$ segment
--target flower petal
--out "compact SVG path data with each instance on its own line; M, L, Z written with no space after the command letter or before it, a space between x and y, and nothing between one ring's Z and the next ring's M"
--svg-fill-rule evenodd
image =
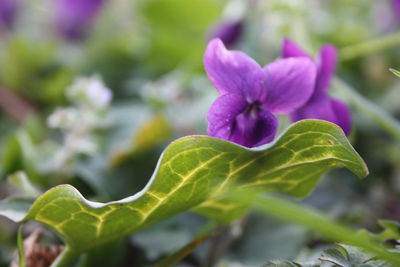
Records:
M342 128L346 135L350 134L351 126L351 114L349 109L347 105L341 101L333 99L326 95L314 101L311 101L296 111L291 113L290 116L291 120L294 122L305 119L316 119L325 120L334 123Z
M274 139L278 126L278 121L276 117L271 113L267 111L263 110L255 114L248 114L245 112L238 115L233 125L231 135L229 139L230 140L237 143L247 147L255 147L263 145L270 142Z
M55 2L56 24L57 30L60 35L66 39L70 41L78 41L85 37L90 26L93 22L95 18L101 10L106 0L56 0Z
M16 0L1 0L0 3L0 31L10 29L13 27L16 21L16 17L21 4L20 1Z
M265 95L259 98L270 112L278 114L289 113L304 105L313 93L316 76L316 66L310 59L303 57L299 58L288 58L279 60L265 66L264 71L266 74Z
M227 48L234 46L240 38L242 34L244 26L244 24L242 20L234 20L232 21L225 21L220 22L214 26L211 30L210 38L208 39L212 39L219 38L224 44Z
M296 57L307 57L311 59L309 55L299 46L294 42L286 38L285 38L282 45L282 56L283 58Z
M225 94L216 99L209 110L207 115L208 125L208 135L219 138L224 139L229 139L230 135L231 135L232 125L237 115L243 112L246 108L248 104L244 99L242 95L238 94Z
M231 141L247 147L255 147L272 141L276 133L278 122L275 116L268 111L258 110L251 112L248 110L250 106L240 94L227 94L218 98L213 104L208 113L207 118L209 122L208 133L211 136Z
M321 50L317 64L318 66L318 72L315 91L316 91L316 93L326 92L328 89L333 75L334 75L336 67L336 57L337 59L336 51L335 47L331 45L324 45Z
M396 18L400 20L400 0L393 0L391 1L392 3L393 8Z
M331 105L336 115L336 120L337 118L336 124L340 126L343 130L346 135L349 135L351 131L351 112L348 106L348 105L341 101L334 99L331 100Z
M305 119L319 119L334 122L336 121L336 117L334 111L331 106L331 100L328 95L324 97L321 97L313 101L308 102L308 103L294 112L290 113L290 119L294 122Z
M240 93L247 95L261 86L263 77L262 68L252 59L242 52L236 51L228 51L220 39L214 39L209 42L203 59L206 72L209 78L218 91L222 94L231 93Z

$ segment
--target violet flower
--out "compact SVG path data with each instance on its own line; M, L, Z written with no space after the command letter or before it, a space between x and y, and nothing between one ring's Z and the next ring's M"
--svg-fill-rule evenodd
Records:
M5 29L10 29L14 26L17 10L19 6L19 0L0 0L0 30Z
M58 33L67 40L74 41L80 40L86 36L88 29L98 13L103 4L105 0L56 0L56 25Z
M211 29L210 36L209 40L217 38L221 39L225 46L227 47L231 47L235 45L240 38L242 34L244 26L244 24L242 20L237 20L233 21L230 21L220 22L217 24Z
M305 105L290 113L291 120L295 122L304 119L319 119L328 121L336 124L342 128L347 136L351 130L351 114L349 108L344 102L331 98L327 92L333 75L334 75L336 64L336 50L334 46L330 45L324 45L321 50L316 62L317 70L317 74L314 92ZM310 56L306 53L295 43L285 38L283 45L282 52L282 58L310 58Z
M274 114L285 114L293 111L303 105L312 94L316 75L316 68L312 61L307 58L293 58L279 60L262 67L244 53L237 51L228 51L220 39L212 39L208 45L204 57L205 70L209 78L221 95L212 105L207 115L208 123L208 134L214 137L228 140L247 147L253 147L262 145L272 141L276 133L278 121Z
M392 3L393 9L396 17L399 21L400 19L400 0L393 0L391 1Z

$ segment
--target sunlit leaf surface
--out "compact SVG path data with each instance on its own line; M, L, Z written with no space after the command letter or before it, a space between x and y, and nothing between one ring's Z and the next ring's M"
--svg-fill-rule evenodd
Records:
M98 203L86 200L77 189L69 185L61 185L49 190L35 201L24 220L34 220L49 226L62 236L71 250L77 253L111 240L116 239L183 211L195 209L205 215L218 218L229 212L236 203L224 201L221 197L228 191L240 189L263 191L275 191L284 192L299 197L306 195L314 188L322 174L333 168L346 167L360 177L364 177L368 172L365 164L349 143L340 128L328 122L312 120L298 122L291 127L274 143L261 149L247 149L229 142L204 136L193 136L180 139L169 145L163 153L151 179L145 188L136 195L117 201L106 203Z

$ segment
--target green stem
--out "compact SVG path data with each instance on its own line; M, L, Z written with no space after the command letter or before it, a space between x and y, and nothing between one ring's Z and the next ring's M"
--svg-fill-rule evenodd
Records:
M355 90L346 83L337 78L333 81L339 86L335 86L344 96L348 100L365 115L377 124L383 129L394 137L400 140L400 122L394 118L386 111L374 103L365 98L361 95Z
M76 252L72 250L67 246L64 250L56 259L52 264L51 267L66 267L70 266L72 261L77 258L77 254Z
M24 244L23 240L22 231L24 224L21 224L18 230L18 240L17 238L18 247L19 265L19 267L26 267L25 257Z
M342 48L339 52L341 62L344 61L371 54L372 53L377 52L388 49L400 44L400 33L395 33L390 35L367 41L354 45Z

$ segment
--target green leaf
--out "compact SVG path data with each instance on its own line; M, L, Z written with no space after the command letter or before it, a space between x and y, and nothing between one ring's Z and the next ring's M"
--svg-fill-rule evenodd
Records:
M165 141L172 136L173 130L167 119L161 115L155 115L144 125L143 125L135 135L130 145L126 148L116 151L112 156L110 160L112 168L120 164L130 156L133 156L144 152L160 144Z
M207 200L202 203L198 206L191 210L211 218L219 223L225 224L230 222L244 215L249 209L250 205L241 203L227 199L221 198L223 199L213 199Z
M20 197L11 197L0 201L0 215L5 217L11 220L16 222L21 221L24 219L30 208L34 200L34 199L30 198Z
M352 262L357 261L358 263L360 254L354 252L354 246L363 249L364 251L390 263L391 263L395 266L400 266L400 260L399 253L392 252L387 248L383 246L379 243L371 236L359 233L339 223L335 222L325 215L317 211L278 197L271 195L258 196L255 202L246 195L250 192L245 193L235 194L231 196L235 198L238 201L249 204L249 202L253 203L255 208L263 213L275 216L281 219L295 223L301 224L329 239L338 242L344 243L353 246L353 247L342 245L347 253L346 258ZM368 258L371 259L372 255Z
M56 47L54 43L40 42L34 42L24 38L16 37L11 39L6 48L5 53L0 54L0 78L5 86L12 90L14 90L30 99L38 101L43 101L48 104L61 101L63 97L64 88L73 75L70 70L62 68L59 63L56 56ZM36 94L37 90L40 90L41 94Z
M390 239L400 239L400 223L395 221L385 220L379 220L379 224L384 230L379 234L379 238L383 241Z
M145 188L137 194L118 201L99 203L86 200L77 189L69 185L63 185L50 189L35 201L24 220L34 220L49 226L62 236L71 251L78 253L89 249L103 243L119 238L176 214L196 207L209 200L218 200L230 189L285 192L295 196L304 196L310 192L324 173L333 168L346 167L360 177L367 175L368 171L364 162L351 146L338 126L324 121L312 120L304 120L293 125L274 143L259 149L248 149L226 141L204 136L193 136L180 139L169 145L162 155L151 179ZM218 209L223 215L224 207Z
M24 195L28 197L38 197L41 193L41 191L32 184L29 180L26 174L27 173L25 173L21 171L16 172L16 173L9 175L7 179L8 183L16 188Z
M3 146L1 158L0 162L2 170L1 176L2 174L2 176L10 172L17 169L21 166L20 159L22 156L22 151L18 138L15 134L6 137Z
M148 23L152 30L151 39L148 56L150 57L144 61L153 68L166 71L176 67L178 65L184 63L186 67L193 67L200 70L207 32L212 24L219 18L222 5L218 1L208 0L171 0L167 1L163 0L143 0L142 11Z
M345 267L350 267L351 265L347 257L343 254L341 250L332 248L324 251L323 252L320 258L321 261L326 261L334 264L338 266Z
M389 71L390 71L395 75L398 77L400 77L400 71L396 70L397 69L390 68Z
M348 267L371 267L375 266L386 267L395 267L388 263L381 260L377 260L374 256L368 253L357 247L342 244L338 244L336 248L328 249L323 252L320 258L321 262L327 262L335 264L335 266Z
M319 258L319 261L302 263L304 262L298 262L283 260L277 260L271 261L263 265L262 267L319 267L323 266L330 267L377 267L375 266L384 267L393 267L395 266L381 260L378 260L371 255L356 247L341 244L337 244L335 248L331 248L324 250Z

